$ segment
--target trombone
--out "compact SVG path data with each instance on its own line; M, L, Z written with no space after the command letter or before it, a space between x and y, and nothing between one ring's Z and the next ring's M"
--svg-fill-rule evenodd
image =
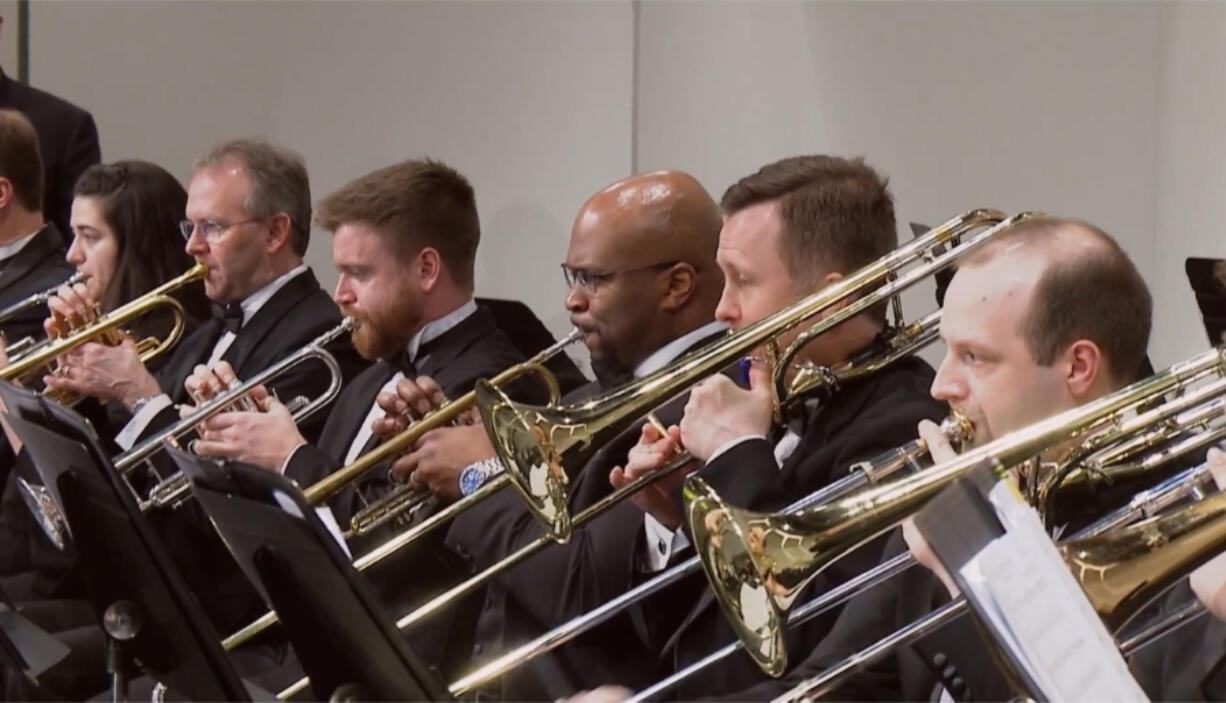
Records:
M613 492L572 517L566 505L566 476L581 467L599 447L634 424L637 419L706 376L839 303L856 298L805 330L781 355L777 353L773 379L779 408L784 408L800 394L822 387L835 389L841 372L849 378L871 373L912 350L907 345L935 340L939 312L899 330L895 341L831 370L801 365L797 373L793 367L799 349L824 332L875 305L892 300L904 290L1016 224L1036 216L1027 212L1008 218L995 210L976 210L954 218L844 279L750 326L686 356L662 370L581 403L560 407L536 407L513 403L491 383L478 382L476 395L484 426L511 479L537 518L548 526L546 534L398 619L398 629L409 628L555 541L565 541L574 525L586 522L645 485L685 466L686 458ZM226 641L244 641L261 629L250 626ZM306 686L305 678L280 695L293 695ZM412 530L394 539L399 545L418 532ZM968 232L987 228L962 241Z
M787 658L781 631L787 611L804 589L828 564L912 514L932 496L970 470L985 463L1000 469L1018 464L1062 442L1127 425L1123 414L1206 378L1226 376L1226 351L1215 348L1099 399L1021 429L914 476L867 489L852 496L791 515L761 514L729 506L697 475L688 479L683 491L694 546L726 616L758 666L774 677L785 669ZM1169 413L1161 407L1150 411L1152 417ZM1178 398L1168 403L1184 410L1184 403ZM752 622L745 612L755 613Z
M1057 546L1061 555L1096 612L1109 629L1116 632L1128 622L1155 596L1221 551L1226 544L1226 492L1164 515L1090 536L1078 536ZM775 700L780 701L809 700L830 692L866 664L951 622L970 609L967 600L959 597L926 616L862 650L818 676L804 682ZM1192 602L1151 624L1118 645L1126 656L1200 615L1203 609L1198 602Z
M291 409L295 423L300 423L332 402L339 393L343 379L338 363L326 349L327 345L353 328L353 321L346 317L341 323L318 337L305 347L286 357L244 382L236 383L176 423L156 433L114 460L115 466L134 495L142 512L179 506L190 497L190 480L180 471L167 478L158 480L149 491L148 497L142 497L132 484L131 476L135 469L166 444L177 445L202 422L218 413L248 401L246 394L254 387L268 382L302 363L320 362L327 370L331 378L326 389L312 400L301 397L294 398L287 404ZM46 487L18 477L21 495L45 534L58 549L65 550L68 525ZM156 471L150 471L156 479Z
M1207 464L1203 463L1173 475L1135 495L1126 505L1110 512L1077 532L1076 538L1092 537L1156 515L1187 500L1201 500L1215 489ZM876 586L915 565L910 553L902 553L843 583L799 606L787 615L787 628L797 626L833 608L841 605L860 593ZM630 701L650 700L744 648L744 642L738 639L635 694ZM1205 443L1181 440L1168 447L1157 449L1135 463L1151 470L1203 447ZM1156 624L1144 631L1154 630L1144 640L1165 633L1165 629ZM1192 616L1182 611L1171 615L1172 624ZM1136 466L1130 465L1124 468L1131 475L1137 471ZM1207 431L1191 439L1214 435L1214 431ZM1109 481L1114 469L1105 469L1105 478ZM698 557L689 559L697 569Z
M786 408L792 390L789 383L810 374L794 373L792 361L808 341L848 319L893 297L1014 225L1036 215L1026 212L1006 219L1002 212L979 209L957 216L845 278L727 337L685 356L664 369L578 404L562 407L537 407L513 402L494 386L480 381L475 392L485 428L503 464L520 468L508 474L534 513L556 541L566 541L572 522L566 506L566 476L585 464L597 450L655 408L749 352L800 326L819 313L828 312L776 357L772 380L779 408ZM984 227L989 227L963 240L964 235Z

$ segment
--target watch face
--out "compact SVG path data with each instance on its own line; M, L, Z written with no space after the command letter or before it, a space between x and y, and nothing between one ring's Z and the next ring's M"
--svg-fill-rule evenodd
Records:
M467 496L479 488L483 482L484 475L478 467L472 466L464 468L459 478L459 485L461 494Z

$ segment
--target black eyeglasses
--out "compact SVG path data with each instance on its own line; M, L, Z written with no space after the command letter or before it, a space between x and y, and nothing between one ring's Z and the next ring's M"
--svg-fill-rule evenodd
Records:
M639 266L617 268L599 272L578 268L573 268L565 264L561 264L565 282L568 288L572 289L577 285L589 294L594 293L602 286L618 275L638 271L667 268L675 265L680 262L676 260L671 260L657 263Z

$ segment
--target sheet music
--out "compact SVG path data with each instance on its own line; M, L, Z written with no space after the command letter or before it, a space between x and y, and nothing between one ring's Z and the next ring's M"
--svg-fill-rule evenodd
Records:
M1024 667L1047 700L1072 701L1146 701L1146 696L1131 675L1112 638L1069 571L1034 510L1019 501L1008 482L1001 481L989 496L1007 533L992 542L960 570L980 607L976 609L1017 664Z

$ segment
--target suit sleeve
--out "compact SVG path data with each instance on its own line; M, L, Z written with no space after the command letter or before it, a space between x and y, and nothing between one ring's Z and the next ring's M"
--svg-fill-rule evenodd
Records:
M76 181L87 168L100 162L101 158L98 131L92 115L87 112L74 121L72 134L65 146L63 157L60 186L63 192L57 194L60 207L70 208ZM69 222L69 212L56 213L65 222ZM71 231L65 230L67 236Z

